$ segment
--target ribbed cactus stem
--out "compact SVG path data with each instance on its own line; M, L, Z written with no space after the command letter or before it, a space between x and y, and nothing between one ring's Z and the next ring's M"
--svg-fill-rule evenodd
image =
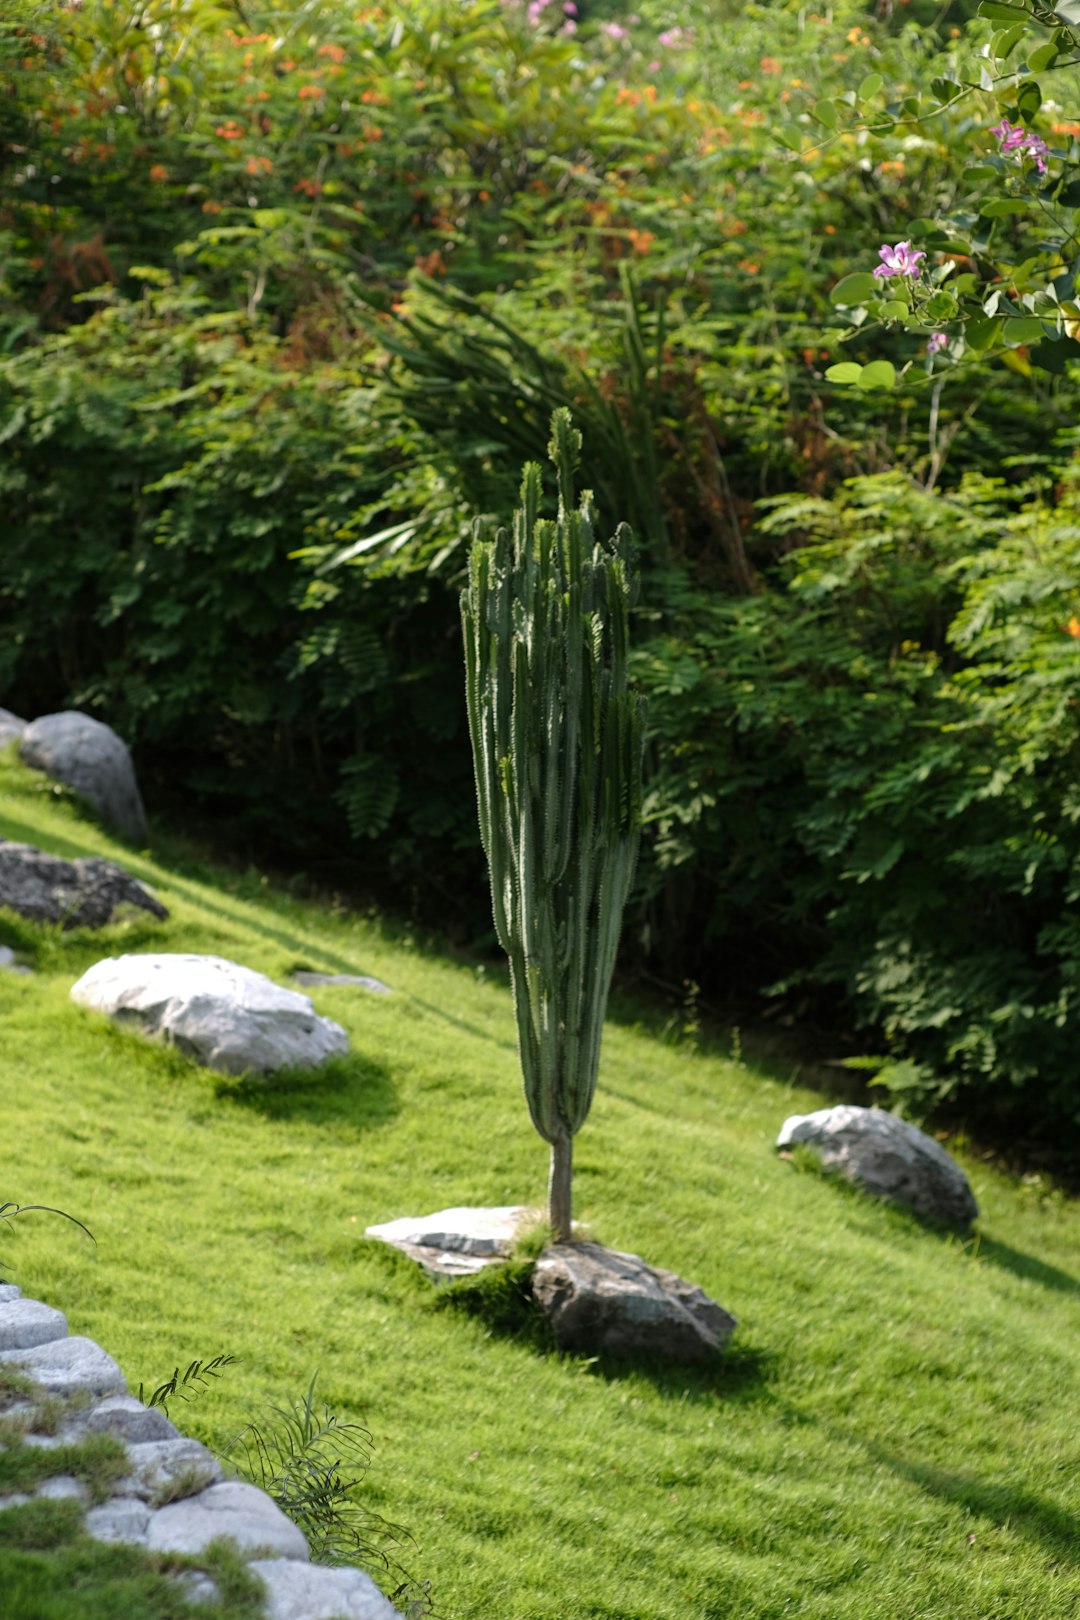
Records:
M558 522L541 519L541 468L527 466L512 530L474 539L462 605L467 697L481 836L489 864L495 932L509 957L525 1093L535 1127L552 1148L549 1212L556 1237L571 1236L571 1140L586 1119L596 1084L602 1029L624 908L635 865L640 830L643 705L627 684L632 536L624 523L606 545L594 538L590 496L574 506L573 468L581 440L566 409L553 414L550 453L559 477Z

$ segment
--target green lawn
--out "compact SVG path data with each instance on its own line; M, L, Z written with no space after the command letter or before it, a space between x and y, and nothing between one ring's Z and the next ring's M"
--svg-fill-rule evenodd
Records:
M741 1321L726 1360L710 1373L612 1365L547 1355L462 1313L433 1308L434 1292L402 1262L362 1241L365 1224L454 1204L538 1201L547 1164L520 1095L509 994L502 980L385 924L296 902L258 877L210 871L181 846L163 843L156 861L116 845L9 754L0 758L0 833L65 854L106 853L155 886L173 916L67 936L0 915L0 936L36 966L32 979L0 974L4 1169L0 1198L60 1205L88 1223L98 1246L54 1218L30 1214L0 1234L9 1275L115 1353L133 1386L158 1384L179 1363L229 1352L239 1360L199 1402L172 1408L185 1430L220 1448L262 1404L299 1395L316 1369L324 1398L376 1437L366 1501L414 1534L401 1560L431 1587L443 1620L1051 1620L1080 1614L1080 1210L1043 1183L1007 1179L954 1143L983 1209L976 1240L948 1238L776 1159L771 1143L784 1116L824 1102L795 1078L661 1039L654 1016L621 1005L606 1034L599 1093L578 1145L577 1211L598 1237L697 1281ZM129 949L222 953L282 980L298 966L374 974L395 988L392 999L340 988L315 992L316 1006L348 1027L353 1053L313 1076L261 1082L227 1081L73 1006L67 990L93 960Z

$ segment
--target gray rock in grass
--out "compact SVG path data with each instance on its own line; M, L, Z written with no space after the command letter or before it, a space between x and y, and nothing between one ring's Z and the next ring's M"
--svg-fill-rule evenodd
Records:
M4 747L21 735L26 729L28 723L8 710L0 708L0 748Z
M25 764L41 771L68 788L87 803L108 826L130 841L141 843L149 836L146 817L129 749L112 728L102 722L77 711L64 711L37 719L21 732L18 754Z
M551 1323L557 1345L567 1350L624 1357L642 1355L686 1363L707 1361L724 1348L737 1321L699 1288L667 1270L651 1267L638 1256L615 1251L592 1242L553 1245L542 1253L533 1272L532 1289L535 1302Z
M35 1488L34 1495L38 1498L49 1500L76 1500L85 1506L89 1501L89 1492L85 1483L70 1475L57 1475L43 1481Z
M149 1408L131 1395L113 1395L98 1403L90 1412L85 1421L85 1428L91 1432L108 1433L132 1446L154 1441L178 1439L179 1432L160 1408Z
M277 985L260 973L218 957L181 954L127 955L98 962L72 987L71 996L80 1005L106 1013L116 1021L167 1041L198 1062L224 1073L269 1072L284 1066L311 1068L348 1051L348 1038L340 1025L317 1014L309 997Z
M260 1551L276 1556L307 1562L309 1555L307 1543L302 1533L262 1490L242 1482L226 1482L214 1485L196 1495L160 1508L152 1514L147 1527L145 1544L151 1551L199 1553L217 1538L230 1537L242 1552Z
M178 1437L154 1440L128 1445L128 1452L131 1463L131 1477L125 1484L126 1494L142 1497L157 1506L191 1496L222 1480L222 1467L205 1446L191 1438Z
M0 1308L0 1351L27 1349L66 1337L68 1333L67 1320L62 1312L38 1301L29 1299L15 1299Z
M801 1116L791 1116L783 1123L776 1145L781 1151L802 1143L813 1150L824 1168L861 1187L867 1193L908 1207L923 1218L955 1228L967 1229L978 1214L978 1206L963 1170L940 1144L912 1125L881 1109L843 1105Z
M0 903L34 922L60 924L66 928L81 927L100 928L108 924L118 910L130 906L164 919L169 911L131 876L116 864L96 857L81 857L70 861L42 851L30 845L0 840Z
M18 1366L47 1393L64 1396L82 1392L95 1396L123 1393L126 1389L126 1380L117 1363L92 1340L82 1337L68 1337L25 1349L0 1351L0 1362Z
M17 1300L21 1297L21 1288L17 1285L5 1283L0 1283L0 1306L6 1305L12 1301Z
M133 1496L117 1496L86 1513L85 1527L88 1535L104 1543L144 1544L152 1510L143 1500Z
M29 976L32 970L27 966L18 963L13 950L6 946L0 946L0 970L23 976ZM0 904L4 903L0 897Z
M251 1561L249 1568L264 1581L267 1620L400 1620L400 1616L368 1575L356 1568L331 1568L299 1564L287 1559Z
M417 1262L436 1280L472 1275L490 1265L508 1257L519 1231L534 1214L527 1206L465 1207L442 1210L423 1217L404 1217L366 1228L365 1236L387 1243Z

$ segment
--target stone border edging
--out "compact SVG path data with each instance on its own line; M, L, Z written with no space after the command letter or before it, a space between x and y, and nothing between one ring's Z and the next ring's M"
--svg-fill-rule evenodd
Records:
M23 1298L17 1285L0 1284L0 1363L19 1367L44 1395L84 1395L87 1405L67 1413L57 1436L29 1433L24 1443L45 1448L76 1442L92 1433L111 1434L125 1446L132 1467L103 1504L90 1506L86 1486L71 1474L44 1480L32 1494L38 1498L75 1498L85 1507L85 1532L101 1542L130 1544L150 1550L199 1554L213 1541L228 1537L265 1585L267 1620L402 1620L368 1574L356 1568L312 1565L306 1538L262 1489L243 1481L225 1479L220 1463L203 1444L182 1435L160 1409L149 1408L128 1393L124 1375L115 1360L90 1338L69 1335L65 1314L41 1302ZM214 1597L208 1577L196 1575L187 1585L191 1601ZM28 1494L0 1495L0 1511L32 1499Z

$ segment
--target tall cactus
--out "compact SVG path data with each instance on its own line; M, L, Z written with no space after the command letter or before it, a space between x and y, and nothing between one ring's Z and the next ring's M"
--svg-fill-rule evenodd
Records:
M512 534L501 528L492 541L475 535L462 605L468 710L482 839L489 867L497 937L509 956L525 1093L534 1126L551 1148L549 1215L557 1242L571 1236L572 1139L587 1117L595 1087L603 1022L625 904L636 860L640 826L643 703L627 686L632 534L624 523L605 546L594 540L589 494L574 508L573 466L582 441L566 409L554 412L549 453L558 473L558 522L539 517L542 489L539 465L526 466Z

